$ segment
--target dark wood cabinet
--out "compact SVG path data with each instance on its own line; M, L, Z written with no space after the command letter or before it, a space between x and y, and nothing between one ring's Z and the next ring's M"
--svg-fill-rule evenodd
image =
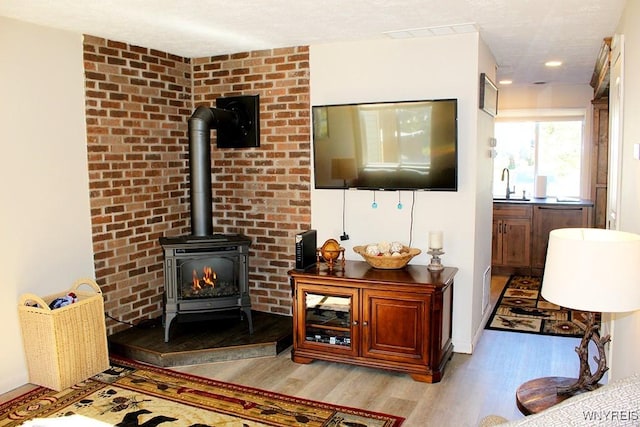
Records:
M530 274L539 275L543 273L550 230L561 228L583 228L592 226L592 218L593 206L590 201L584 200L573 202L557 202L553 199L535 199L535 202L515 202L493 203L492 257L492 274Z
M594 203L593 218L593 227L600 228L607 228L607 207L609 151L609 98L611 59L612 51L611 46L612 40L611 36L603 39L600 51L595 65L590 84L594 89L592 130L591 179L591 199Z
M606 228L607 224L607 201L608 179L608 155L609 151L608 142L609 116L608 97L592 100L593 110L592 154L591 177L591 198L594 203L593 222L593 226L597 228Z
M429 334L427 327L430 323L431 295L406 293L399 294L388 291L363 289L363 316L362 357L406 363L428 365L430 361L427 349ZM367 321L372 327L367 327Z
M442 377L445 365L452 355L453 347L451 340L452 324L453 279L457 269L448 267L438 273L432 273L424 266L410 265L402 269L394 270L375 269L362 261L346 261L344 267L329 271L324 264L304 272L293 270L290 273L294 303L293 307L294 337L292 360L299 363L309 363L316 359L349 363L410 373L415 380L429 382L438 382Z
M541 273L544 268L550 231L555 229L564 228L583 228L590 227L591 223L590 215L591 211L591 207L583 206L559 205L557 206L535 206L533 214L533 237L532 260L532 267L536 273Z
M494 205L493 216L492 255L492 265L496 267L519 268L529 268L531 264L530 253L531 255L531 222L532 210L531 205L525 204L516 205L507 204L503 205Z

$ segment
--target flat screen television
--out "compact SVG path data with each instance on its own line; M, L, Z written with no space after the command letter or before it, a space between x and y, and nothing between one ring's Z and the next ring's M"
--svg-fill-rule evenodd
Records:
M416 190L437 191L457 191L457 99L429 100L313 106L312 112L315 188L320 189Z

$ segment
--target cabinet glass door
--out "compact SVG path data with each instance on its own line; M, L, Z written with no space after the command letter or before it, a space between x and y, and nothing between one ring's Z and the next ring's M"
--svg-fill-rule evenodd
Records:
M323 288L301 287L301 298L304 320L304 331L300 344L306 347L315 347L319 346L332 348L336 351L352 353L356 345L354 333L357 322L353 314L353 309L357 295L357 291L344 293L340 292L326 292Z

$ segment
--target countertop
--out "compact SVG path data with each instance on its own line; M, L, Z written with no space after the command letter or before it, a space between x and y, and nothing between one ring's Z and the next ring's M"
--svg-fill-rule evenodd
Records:
M493 204L521 204L541 205L584 206L593 206L593 201L585 199L571 198L562 198L558 199L555 197L549 197L545 198L529 198L531 199L513 198L509 199L503 198L493 198Z

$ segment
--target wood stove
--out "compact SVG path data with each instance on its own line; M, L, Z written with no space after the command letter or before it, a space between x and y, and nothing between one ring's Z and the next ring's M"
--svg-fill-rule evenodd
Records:
M191 226L192 234L187 236L159 238L164 251L164 299L163 322L165 330L165 342L169 341L171 322L179 315L198 315L206 313L236 309L247 318L250 335L253 331L248 273L250 239L240 234L214 234L212 219L211 150L211 128L224 128L223 134L232 141L249 139L259 143L259 122L257 118L259 107L257 96L228 97L221 104L228 105L229 109L199 106L189 119L189 155Z
M242 316L247 318L250 335L253 331L248 275L248 256L250 241L246 236L238 235L215 234L208 237L200 237L186 236L174 238L162 237L160 241L164 251L164 270L165 282L163 322L165 330L165 342L169 341L171 323L179 314L190 315L239 309Z

